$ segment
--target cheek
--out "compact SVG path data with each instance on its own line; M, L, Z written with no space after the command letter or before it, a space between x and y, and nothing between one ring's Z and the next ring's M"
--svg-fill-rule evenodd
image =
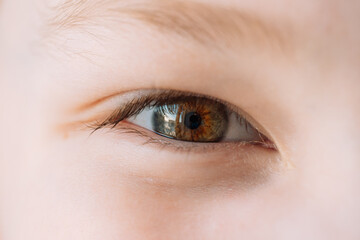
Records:
M100 133L89 137L89 132L75 136L69 135L67 139L57 139L44 144L38 154L33 154L28 160L31 166L22 171L14 171L11 180L22 179L13 184L12 197L5 196L6 216L12 216L13 221L8 221L9 225L21 228L21 232L13 230L11 234L17 234L19 239L25 239L29 234L36 239L50 238L57 239L112 239L117 236L122 239L157 239L178 234L202 236L220 231L222 225L231 226L233 200L242 206L246 198L242 197L245 192L268 180L268 176L263 175L266 164L253 165L248 163L249 158L238 156L238 163L222 157L223 153L203 156L204 154L188 156L186 159L183 154L170 153L166 151L131 143L136 140L129 136L122 139L111 134ZM258 156L259 160L264 158Z
M264 239L286 235L290 240L300 223L304 232L310 233L321 228L318 224L329 217L320 212L328 213L323 206L330 206L329 201L321 200L318 205L303 202L308 192L298 185L298 180L285 176L279 181L273 181L270 177L261 175L267 164L260 159L269 159L269 156L257 156L258 168L249 163L249 158L238 157L239 164L233 164L217 154L184 159L179 155L169 153L164 150L160 152L149 147L132 144L137 140L129 136L122 138L109 134L100 133L91 137L87 133L77 136L68 136L68 139L55 140L41 147L46 150L44 154L34 154L27 159L31 164L22 168L17 164L7 178L11 183L12 188L2 199L6 209L2 213L7 221L4 230L16 239L24 239L32 235L36 239L173 239L179 237L189 239L236 239L240 236L246 239ZM307 216L311 216L315 220L309 221ZM257 183L249 186L248 182Z

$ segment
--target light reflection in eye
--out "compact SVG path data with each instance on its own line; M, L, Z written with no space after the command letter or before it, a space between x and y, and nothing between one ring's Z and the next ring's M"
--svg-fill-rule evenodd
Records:
M164 106L156 107L154 108L151 121L152 121L152 126L154 131L162 135L169 136L176 136L177 133L176 133L177 119L178 106L172 106L173 111L171 111L166 105Z

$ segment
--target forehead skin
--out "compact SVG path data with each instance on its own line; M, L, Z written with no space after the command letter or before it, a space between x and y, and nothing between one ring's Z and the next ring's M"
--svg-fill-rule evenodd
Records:
M360 211L360 162L360 112L359 108L360 96L360 1L320 0L306 1L270 0L225 0L183 1L179 4L173 1L78 0L72 1L27 0L0 0L0 240L38 239L304 239L359 239ZM283 161L293 164L262 187L237 191L230 189L225 193L217 188L213 194L189 191L185 188L170 188L135 184L121 174L139 159L141 148L135 150L110 143L99 135L90 138L71 129L59 133L59 126L88 118L88 114L77 110L124 91L154 87L168 88L210 95L239 106L246 111L270 133L279 148ZM172 171L158 170L164 175L175 175L186 167L179 166ZM131 160L129 164L122 164L114 159ZM177 14L180 8L185 14ZM157 169L155 164L148 169Z

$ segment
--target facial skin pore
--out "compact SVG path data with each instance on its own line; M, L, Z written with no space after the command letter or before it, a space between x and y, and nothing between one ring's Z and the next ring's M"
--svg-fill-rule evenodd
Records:
M360 1L318 0L311 1L261 0L205 0L174 1L170 0L31 0L0 0L0 240L45 239L102 239L317 239L360 239L360 112L359 108L360 96ZM121 104L145 90L173 90L210 96L238 107L278 148L274 152L255 146L228 146L209 151L194 151L192 146L186 152L154 144L145 144L144 136L135 135L117 128L93 131L88 126L95 121L102 121Z

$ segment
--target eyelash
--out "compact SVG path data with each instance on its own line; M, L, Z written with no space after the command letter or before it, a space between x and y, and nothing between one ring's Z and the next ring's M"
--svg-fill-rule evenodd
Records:
M232 142L230 145L229 142L205 143L185 142L167 138L158 135L148 130L143 129L125 121L127 119L140 113L146 108L160 106L166 103L179 101L189 97L204 97L224 104L229 109L237 113L240 112L234 106L213 97L185 92L169 90L153 90L155 91L150 91L139 97L135 97L131 100L119 107L108 116L104 121L91 123L93 124L88 125L92 130L91 134L101 129L106 128L115 129L122 132L120 133L133 134L141 137L144 139L148 139L142 144L155 144L161 148L170 147L175 150L182 151L186 150L190 151L205 150L211 150L229 148L231 145L236 147L243 146L260 146L266 149L276 150L276 146L264 135L259 130L259 134L265 137L263 142ZM249 124L247 119L240 113L239 116L238 121L245 121L245 123Z

